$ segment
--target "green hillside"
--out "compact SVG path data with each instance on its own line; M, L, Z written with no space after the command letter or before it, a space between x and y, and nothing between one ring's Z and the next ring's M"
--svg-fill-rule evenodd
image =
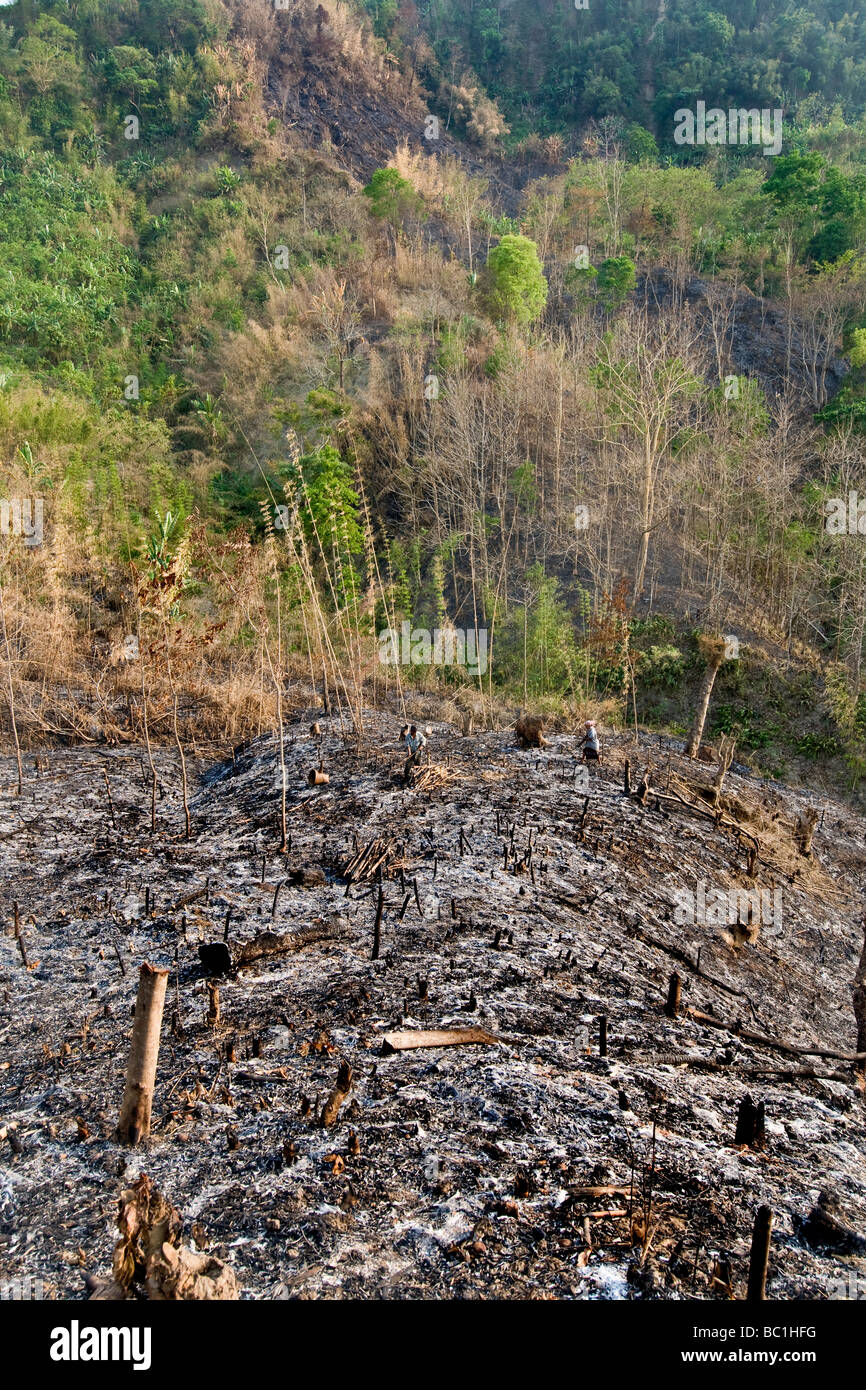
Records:
M740 648L720 669L706 734L733 733L742 757L774 774L858 788L866 756L863 650L866 578L855 493L866 495L862 426L866 405L866 183L861 21L833 5L680 7L559 6L348 5L83 0L6 6L0 25L0 461L6 499L41 498L46 528L41 544L4 536L2 578L7 733L25 740L196 736L237 739L274 724L297 681L353 709L364 699L421 688L447 712L493 721L528 703L569 724L587 713L685 734L705 664L701 635L736 634ZM674 146L673 111L699 102L785 108L784 148L775 160L756 147ZM484 672L414 663L401 671L378 661L378 634L401 624L488 634ZM838 505L854 526L833 534L825 518Z

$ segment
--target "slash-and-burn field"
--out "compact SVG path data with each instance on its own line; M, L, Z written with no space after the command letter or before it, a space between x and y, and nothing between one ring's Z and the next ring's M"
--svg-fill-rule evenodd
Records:
M285 734L288 851L279 847L280 754L272 737L189 764L191 835L186 841L177 757L160 750L156 835L150 832L150 779L144 750L68 748L26 757L23 795L14 795L14 762L5 758L0 837L3 871L0 953L0 1273L43 1280L47 1297L80 1299L110 1270L119 1195L143 1172L183 1215L187 1243L230 1264L245 1298L743 1298L755 1212L765 1204L774 1214L767 1297L822 1300L866 1284L866 1120L857 1017L866 857L862 819L838 804L756 780L735 765L714 808L713 767L688 762L672 741L608 737L602 769L582 788L574 737L550 734L547 747L520 749L511 730L466 737L436 723L422 769L405 784L396 716L369 714L359 736L318 715L302 716ZM150 1139L133 1149L115 1141L140 967L146 961L169 972ZM780 889L781 920L759 929L676 921L676 893L698 887ZM820 814L808 854L796 825L810 805ZM673 971L682 983L678 1009L667 1004ZM322 765L330 782L310 788L307 774ZM764 1107L763 1133L745 1099Z

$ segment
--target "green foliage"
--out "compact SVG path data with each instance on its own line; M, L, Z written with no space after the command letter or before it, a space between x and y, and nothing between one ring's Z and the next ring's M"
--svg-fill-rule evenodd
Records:
M759 715L748 706L738 706L727 703L721 703L712 711L712 730L714 734L724 733L735 736L739 744L744 748L757 749L765 748L778 737L780 730L778 725L770 721L762 722Z
M300 477L292 464L281 469L283 476L296 483L303 482L304 510L311 542L318 547L325 558L335 551L347 554L358 554L364 546L359 521L359 499L355 488L351 467L332 445L323 445L313 453L305 455L300 459Z
M400 8L398 0L362 0L364 7L372 16L374 33L379 37L394 40L394 26L398 16Z
M835 757L843 753L843 743L835 734L817 734L810 732L795 740L794 747L799 755L813 759Z
M765 395L760 383L755 377L733 374L735 381L727 379L712 390L711 396L717 409L725 414L727 422L741 438L745 440L763 437L770 431L771 419Z
M493 380L497 379L514 361L514 352L505 335L501 339L491 351L484 364L484 370L486 375Z
M0 166L0 241L5 249L0 266L0 341L12 345L24 361L35 364L41 360L55 365L68 358L89 365L103 355L107 344L119 339L123 308L136 291L137 269L133 255L118 239L110 223L112 206L110 181L72 171L50 154L15 155L6 153Z
M634 290L636 283L636 268L633 261L624 255L605 259L598 268L596 283L598 298L607 312L612 312L623 304L629 293Z
M539 495L536 480L535 469L531 461L527 459L513 470L511 484L512 491L519 505L530 515L536 511L539 500Z
M159 88L156 65L153 55L145 48L129 45L120 45L112 48L102 62L102 75L108 92L123 98L138 110Z
M765 182L763 191L773 202L779 219L792 225L796 232L799 247L810 259L823 263L835 261L851 248L866 194L866 177L861 174L846 176L819 153L781 155L774 160L772 171Z
M851 692L849 674L843 665L837 663L828 667L825 673L825 699L836 725L842 745L844 758L852 774L854 785L866 775L866 704L860 695Z
M436 370L444 376L454 375L464 370L467 363L466 345L477 336L479 324L477 320L467 315L462 315L458 322L446 324L440 336L438 353L436 359Z
M541 314L546 304L548 288L535 243L525 236L506 235L488 256L485 283L485 293L493 311L499 318L518 324L529 324Z
M668 0L662 18L656 0L591 0L588 11L554 0L495 8L485 4L468 6L461 0L416 0L444 73L452 62L468 62L501 106L515 130L553 131L613 114L626 130L635 123L652 131L664 152L683 154L672 142L673 112L702 96L720 108L784 107L786 119L826 110L838 102L854 121L864 110L863 72L866 67L866 15L854 7L821 0L805 8L798 0L776 0L769 6L748 0ZM648 95L643 84L648 70L654 83ZM370 10L384 0L366 0Z
M39 490L52 492L52 514L68 527L71 535L83 537L97 533L102 555L119 558L138 553L145 543L145 533L155 512L170 512L183 521L192 507L192 488L172 464L170 435L162 421L153 421L121 409L105 410L75 392L56 385L50 392L41 390L30 374L23 371L15 385L0 391L0 448L7 459L16 454L18 465Z
M642 652L637 671L639 683L643 686L670 689L677 689L683 680L685 664L682 652L674 646L652 644L647 651Z
M659 150L657 141L650 131L640 124L632 123L625 132L625 149L626 157L630 163L637 164L646 161L652 163L659 157Z
M370 200L372 214L379 219L387 220L398 226L408 215L418 215L422 207L420 198L410 181L401 176L397 170L392 168L382 168L375 171L370 181L363 190L364 195Z
M591 266L576 266L571 264L563 275L564 288L573 296L578 311L584 310L595 301L595 289L598 273L598 268Z
M866 366L866 328L856 328L851 331L848 355L850 364L853 369L859 369Z
M394 621L399 625L403 620L413 621L414 604L409 581L409 564L405 545L399 539L393 539L390 544L387 559L386 571L389 577L389 597Z
M529 675L529 689L536 694L545 694L554 689L573 692L576 686L577 650L571 620L566 607L558 597L559 582L552 576L546 576L540 564L533 567L527 575L528 586L536 594L529 613L527 629L527 651Z
M241 184L241 177L228 166L220 166L215 173L215 184L217 193L221 196L227 196L234 192Z

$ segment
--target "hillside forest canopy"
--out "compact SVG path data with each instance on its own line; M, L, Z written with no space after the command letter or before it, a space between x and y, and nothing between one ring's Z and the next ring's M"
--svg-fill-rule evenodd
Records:
M0 9L0 456L5 511L0 568L5 735L25 748L60 738L98 742L180 737L233 743L277 725L296 688L356 718L365 703L417 694L452 718L491 723L530 707L568 728L588 716L685 736L707 664L707 638L733 638L716 677L706 734L736 737L739 757L770 775L860 794L866 762L866 688L862 664L866 602L866 16L837 3L640 3L462 3L451 0L245 0L19 0ZM484 670L422 660L382 662L380 635L414 629L486 636ZM677 112L779 112L779 153L757 140L676 142Z

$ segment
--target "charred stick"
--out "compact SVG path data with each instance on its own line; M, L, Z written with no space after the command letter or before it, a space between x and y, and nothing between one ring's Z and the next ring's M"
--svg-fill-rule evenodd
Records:
M21 934L18 902L13 903L14 915L14 932L19 951L25 968L29 970L30 967L22 934Z
M749 1302L764 1301L766 1297L766 1282L771 1240L773 1213L768 1206L760 1206L757 1211L753 1229L750 1258L747 1298Z
M271 914L272 920L275 918L279 894L286 881L282 879L277 885L274 892Z
M371 959L375 960L379 959L381 939L381 927L384 904L384 893L380 886L379 891L373 931L373 943Z
M116 828L116 822L110 785L106 769L103 767L102 771L106 789L110 816L112 828Z

